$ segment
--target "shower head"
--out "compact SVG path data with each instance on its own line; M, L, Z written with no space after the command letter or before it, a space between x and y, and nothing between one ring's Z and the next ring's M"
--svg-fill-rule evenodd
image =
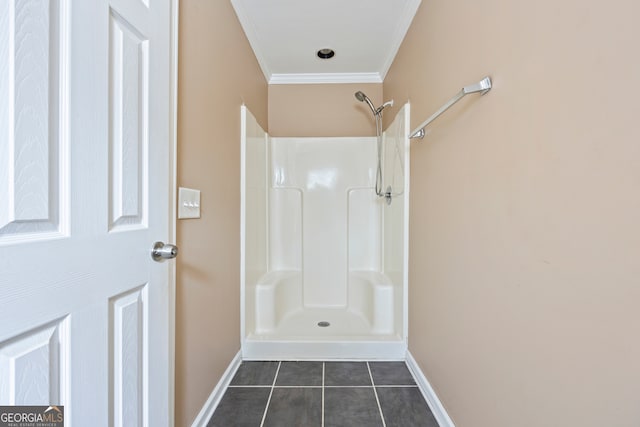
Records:
M356 99L361 102L366 102L374 115L374 116L378 114L378 112L375 108L370 100L363 92L359 91L358 90L355 94Z
M379 107L376 109L369 98L362 92L358 90L355 94L356 99L360 101L361 102L366 102L369 107L374 115L375 116L376 116L380 115L383 109L390 106L393 106L393 100L388 101L384 103Z

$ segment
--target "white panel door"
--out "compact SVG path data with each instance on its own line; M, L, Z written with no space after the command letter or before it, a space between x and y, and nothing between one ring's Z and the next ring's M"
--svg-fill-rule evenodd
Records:
M169 239L171 182L169 130L170 116L170 0L0 0L0 405L65 405L66 426L169 426L169 263L152 262L150 252L153 243Z

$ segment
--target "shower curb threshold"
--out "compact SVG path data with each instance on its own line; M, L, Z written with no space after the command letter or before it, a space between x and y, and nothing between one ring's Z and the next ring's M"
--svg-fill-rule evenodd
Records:
M252 340L248 339L243 342L242 349L243 360L329 360L333 359L346 360L406 360L407 346L406 342L401 340L397 341L352 341L332 340L310 341L270 340Z

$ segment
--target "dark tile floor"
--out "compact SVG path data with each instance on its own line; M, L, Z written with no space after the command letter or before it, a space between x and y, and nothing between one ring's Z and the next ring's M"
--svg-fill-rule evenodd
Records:
M437 423L404 362L243 362L209 422L207 427L419 427L438 427Z

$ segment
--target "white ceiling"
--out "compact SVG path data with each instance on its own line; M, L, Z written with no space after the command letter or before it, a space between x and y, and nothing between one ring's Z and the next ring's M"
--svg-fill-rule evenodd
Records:
M267 80L271 84L310 83L381 83L384 78L413 19L421 0L230 0ZM332 59L324 60L318 58L315 53L321 48L332 48L336 53Z

